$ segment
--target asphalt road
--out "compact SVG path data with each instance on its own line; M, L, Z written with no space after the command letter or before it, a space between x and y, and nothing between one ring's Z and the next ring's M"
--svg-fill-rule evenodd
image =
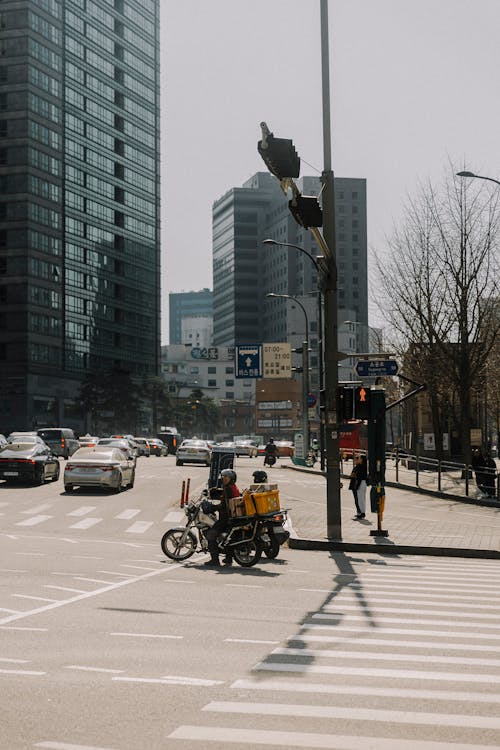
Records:
M36 488L0 486L0 749L48 748L55 750L180 750L200 747L245 750L256 747L410 750L466 750L500 747L500 569L496 561L342 554L283 549L276 561L263 560L256 568L205 569L199 556L180 566L165 559L158 544L164 530L182 518L178 506L181 480L190 476L192 491L202 488L207 477L206 467L176 467L172 457L140 459L135 488L115 496L88 490L65 496L61 482ZM319 477L299 476L278 468L272 475L294 503L314 502ZM241 458L238 464L239 487L247 485L258 462Z

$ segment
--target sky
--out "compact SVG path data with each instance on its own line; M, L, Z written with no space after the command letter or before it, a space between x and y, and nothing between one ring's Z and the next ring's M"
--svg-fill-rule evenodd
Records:
M321 78L320 0L160 0L161 14L162 343L168 343L168 293L212 288L212 204L228 190L242 185L254 172L267 170L257 151L261 121L265 120L276 137L291 138L302 161L301 175L320 174L323 164L323 124ZM370 323L380 325L373 269L373 252L383 252L394 227L401 221L405 202L429 179L438 185L451 164L500 180L500 0L329 0L329 30L332 163L335 176L367 178Z

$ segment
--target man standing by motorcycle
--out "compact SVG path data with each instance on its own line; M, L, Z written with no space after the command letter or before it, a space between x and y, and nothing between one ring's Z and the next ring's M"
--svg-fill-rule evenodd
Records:
M220 567L219 554L217 539L220 534L227 529L230 517L229 510L229 500L241 494L236 484L237 474L231 469L224 469L220 474L222 481L222 490L218 490L220 502L217 506L204 500L206 504L211 506L209 513L214 510L218 512L219 517L215 524L206 532L206 536L211 557L205 564L207 566ZM232 565L232 555L230 550L226 550L226 554L224 560L224 564L229 566Z
M273 438L270 438L268 443L266 444L265 449L264 466L267 465L270 467L272 467L276 461L277 453L278 451Z

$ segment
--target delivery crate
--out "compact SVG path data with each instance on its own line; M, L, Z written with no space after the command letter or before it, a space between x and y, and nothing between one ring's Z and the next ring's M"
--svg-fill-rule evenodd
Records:
M259 483L257 484L251 484L249 488L251 492L265 492L274 490L278 490L278 485L275 483Z
M248 515L246 511L246 505L244 497L237 497L233 498L230 498L228 502L229 513L230 517L242 517ZM255 510L253 510L251 514L255 514Z
M247 490L243 495L243 498L245 503L246 515L264 514L280 510L279 492L277 489L263 492L252 492Z

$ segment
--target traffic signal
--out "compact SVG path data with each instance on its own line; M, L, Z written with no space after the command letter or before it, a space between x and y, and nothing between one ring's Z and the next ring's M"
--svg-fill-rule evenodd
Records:
M300 159L290 139L275 138L273 134L265 131L263 127L263 136L262 140L258 142L258 150L269 171L280 180L287 178L298 178L300 173Z
M355 418L361 420L368 420L371 416L370 406L371 402L371 392L369 388L362 386L356 388L354 392L354 408Z
M337 410L339 421L343 422L352 420L355 418L354 407L354 389L350 387L345 387L339 386L337 393Z
M289 208L297 223L306 229L310 227L321 227L323 222L322 210L316 197L314 196L306 196L298 195L288 202Z

